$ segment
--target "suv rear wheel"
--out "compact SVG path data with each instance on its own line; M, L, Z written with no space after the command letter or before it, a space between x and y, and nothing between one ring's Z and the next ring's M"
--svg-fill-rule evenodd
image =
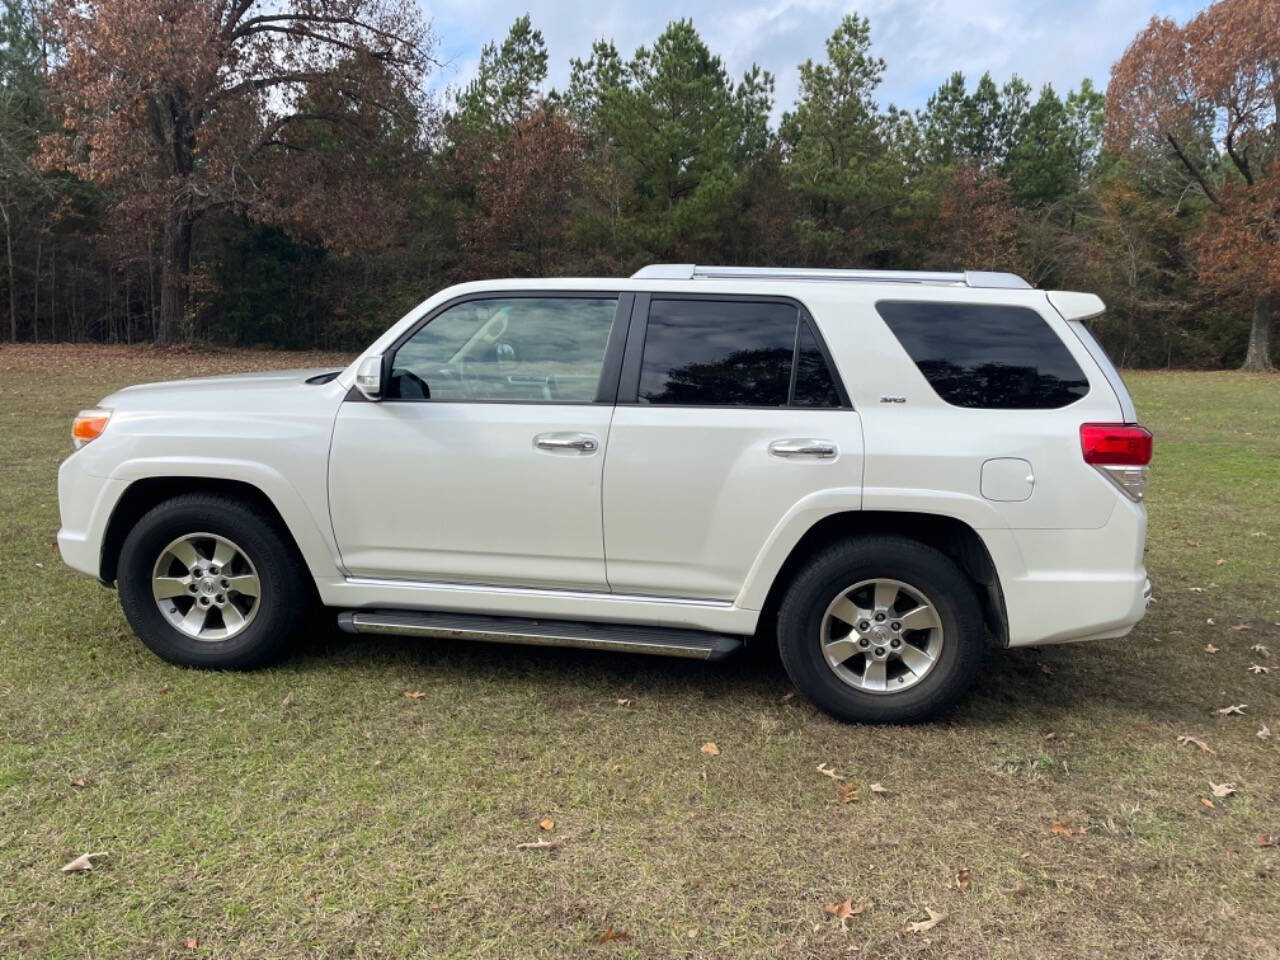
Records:
M225 496L194 494L176 497L153 508L139 520L123 543L118 570L118 585L122 608L132 628L151 650L168 661L185 666L244 669L277 660L305 620L310 604L302 563L270 517L247 502Z
M802 693L837 719L858 722L904 723L930 719L950 707L967 690L981 663L985 631L974 587L951 560L933 548L903 537L873 536L838 544L815 555L795 577L780 606L778 622L779 649L785 668Z

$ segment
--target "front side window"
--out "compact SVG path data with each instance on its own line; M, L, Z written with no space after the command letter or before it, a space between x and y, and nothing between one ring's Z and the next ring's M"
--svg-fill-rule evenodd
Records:
M639 403L672 405L782 407L788 403L798 312L794 305L776 302L658 299L650 301L638 392Z
M388 396L393 399L575 403L591 403L596 397L607 342L617 308L617 297L517 297L470 300L454 305L433 318L398 349L393 360Z
M1009 409L1050 409L1063 407L1088 394L1088 380L1060 338L1036 311L1020 306L901 301L879 301L875 308L937 394L947 403L966 408Z

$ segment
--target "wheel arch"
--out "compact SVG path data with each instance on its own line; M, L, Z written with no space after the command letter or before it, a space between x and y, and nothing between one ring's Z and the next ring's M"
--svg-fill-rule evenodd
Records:
M254 484L242 480L195 476L144 477L134 481L124 490L114 506L104 532L99 563L99 579L106 584L113 584L117 577L120 553L128 533L144 514L162 502L187 494L208 493L234 497L251 503L269 516L286 542L309 570L310 566L293 533L278 507L266 493Z
M962 520L947 515L918 512L880 511L844 511L826 516L814 523L794 545L774 577L762 607L759 623L762 628L771 628L786 589L805 560L827 546L838 541L870 534L890 534L906 537L935 548L953 560L975 587L987 629L1001 646L1008 645L1008 620L999 575L986 544L974 528Z

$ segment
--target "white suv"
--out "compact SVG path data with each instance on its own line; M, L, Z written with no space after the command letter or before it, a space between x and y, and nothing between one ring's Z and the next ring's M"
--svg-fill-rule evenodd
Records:
M277 657L317 603L336 610L342 629L353 631L587 647L716 660L757 636L774 637L795 684L820 707L845 720L902 722L932 716L958 699L979 668L985 644L1019 646L1123 636L1142 618L1150 588L1142 565L1146 519L1142 498L1152 443L1118 374L1083 322L1104 309L1093 294L1035 290L1012 274L851 271L654 265L627 279L548 279L468 283L442 291L406 315L345 370L223 377L125 388L79 416L72 430L77 448L59 470L60 550L68 565L118 586L125 615L140 638L165 660L201 667L251 667Z

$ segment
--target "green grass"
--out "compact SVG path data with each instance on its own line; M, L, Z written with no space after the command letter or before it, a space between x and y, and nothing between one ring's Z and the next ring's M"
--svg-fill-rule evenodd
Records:
M320 636L280 668L245 675L190 672L159 662L132 637L110 591L61 567L56 550L55 466L69 449L69 417L122 383L201 372L317 363L314 356L49 347L0 351L0 956L441 957L1280 957L1280 847L1259 847L1259 837L1280 830L1280 378L1234 374L1130 374L1130 385L1157 440L1148 559L1158 602L1129 640L993 654L975 692L947 722L908 729L837 725L796 697L776 661L760 656L720 665L528 648ZM843 933L822 906L848 897L867 905ZM58 867L84 851L108 851L89 874L62 874ZM857 787L857 802L841 804L838 783L816 771L825 762ZM928 906L948 916L930 932L903 932ZM1234 782L1239 793L1205 808L1210 782ZM1179 734L1201 736L1216 753L1176 744ZM1054 820L1088 828L1084 835L1054 836ZM554 849L517 851L516 843L558 838ZM1235 702L1248 704L1243 718L1215 712ZM973 871L965 893L954 882L961 867ZM610 925L630 938L599 943ZM1270 661L1248 649L1269 644Z

